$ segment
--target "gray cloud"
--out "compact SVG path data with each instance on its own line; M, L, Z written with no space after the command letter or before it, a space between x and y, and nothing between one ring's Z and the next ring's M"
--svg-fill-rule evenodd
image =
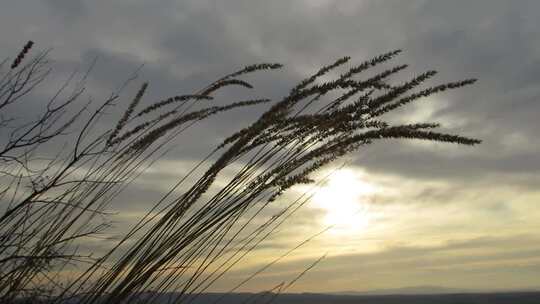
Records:
M59 0L46 0L47 5L50 7L54 14L55 14L62 18L62 21L66 22L71 24L84 16L86 9L84 2L80 0L71 1L67 2Z

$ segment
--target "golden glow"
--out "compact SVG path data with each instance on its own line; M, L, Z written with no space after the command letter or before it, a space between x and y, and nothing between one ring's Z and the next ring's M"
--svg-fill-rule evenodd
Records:
M331 230L333 233L346 234L357 233L368 224L368 214L366 201L370 195L376 191L375 187L364 180L361 175L351 170L345 169L333 173L328 178L327 182L317 190L313 198L314 207L324 210L326 213L322 224L333 226Z

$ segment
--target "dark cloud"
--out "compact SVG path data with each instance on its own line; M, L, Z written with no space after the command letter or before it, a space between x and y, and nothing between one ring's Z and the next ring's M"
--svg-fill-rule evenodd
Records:
M58 28L62 21L41 17L44 42L55 33L46 31L47 27L66 32L65 39L86 45L80 49L83 61L98 55L104 66L94 78L99 86L108 88L123 81L134 69L144 62L146 66L140 78L151 79L150 100L196 89L216 76L244 64L265 60L286 62L290 68L280 72L281 84L272 77L258 86L261 91L279 97L304 73L339 56L360 54L357 61L392 48L405 48L405 53L398 61L411 63L413 72L433 67L441 71L440 81L468 77L477 77L481 80L474 87L444 95L447 105L431 114L432 120L463 121L453 131L484 139L484 144L455 159L446 161L444 147L435 153L404 147L399 142L391 143L395 155L379 152L386 144L375 150L364 165L411 176L425 172L443 177L465 174L476 175L488 172L535 170L537 141L533 137L538 131L535 114L540 112L536 84L539 74L538 38L535 2L527 2L516 5L496 1L487 6L482 3L467 4L466 14L460 5L454 6L441 1L388 4L366 1L361 5L327 3L319 6L300 1L257 4L243 1L235 1L224 4L205 1L196 4L189 2L177 4L167 1L150 6L141 4L109 5L91 5L81 2L74 2L68 6L51 1L47 4L55 10L89 16L72 28ZM533 143L528 151L507 155L496 154L505 137L518 133ZM222 130L221 125L233 122L235 127L248 123L252 111L215 122L208 129ZM140 41L148 40L157 53L167 55L158 60L144 61L147 44L139 45L136 32L141 34ZM121 47L127 27L134 46ZM96 47L96 41L103 40L106 35L113 45L116 37L120 46L103 44ZM100 31L108 21L112 25L109 32ZM431 108L431 103L423 103L419 107ZM70 34L80 32L80 38Z

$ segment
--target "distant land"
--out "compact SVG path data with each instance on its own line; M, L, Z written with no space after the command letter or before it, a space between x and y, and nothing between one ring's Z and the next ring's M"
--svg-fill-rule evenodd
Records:
M345 291L329 293L335 295L426 295L449 294L468 294L475 293L473 294L494 293L505 293L528 292L540 292L540 288L529 288L517 290L483 290L475 289L453 288L449 288L437 286L412 286L410 287L406 287L390 289L380 289L365 291Z
M285 294L278 295L271 293L261 293L257 294L249 293L237 293L233 294L211 293L203 294L191 299L183 299L192 304L209 304L216 303L227 304L250 303L294 304L414 304L540 304L540 291L506 292L482 293L456 293L454 289L440 289L437 287L422 288L413 287L406 288L372 291L367 293L388 292L398 294L384 294L386 295L359 293L354 295L348 294L319 294L315 293ZM155 303L167 303L170 298L174 298L175 294L161 294ZM426 294L409 294L417 289ZM445 292L439 294L432 294L438 290Z
M441 287L435 286L417 286L403 288L372 290L363 292L355 291L346 291L335 293L297 293L277 294L268 292L256 293L207 293L196 295L185 295L178 300L178 293L156 293L148 292L140 294L139 300L132 303L142 303L149 302L157 304L173 303L177 300L182 303L197 304L255 304L260 303L271 304L540 304L540 288L531 288L519 291L483 291ZM73 304L79 303L77 297L62 303Z

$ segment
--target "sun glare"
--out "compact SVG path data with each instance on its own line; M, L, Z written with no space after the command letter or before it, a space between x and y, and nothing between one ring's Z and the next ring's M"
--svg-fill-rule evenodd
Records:
M341 234L352 234L361 231L368 223L369 218L366 201L375 191L375 186L366 182L362 175L351 170L344 169L331 174L326 183L318 189L313 198L314 207L324 210L325 215L323 224L332 226L331 232Z

